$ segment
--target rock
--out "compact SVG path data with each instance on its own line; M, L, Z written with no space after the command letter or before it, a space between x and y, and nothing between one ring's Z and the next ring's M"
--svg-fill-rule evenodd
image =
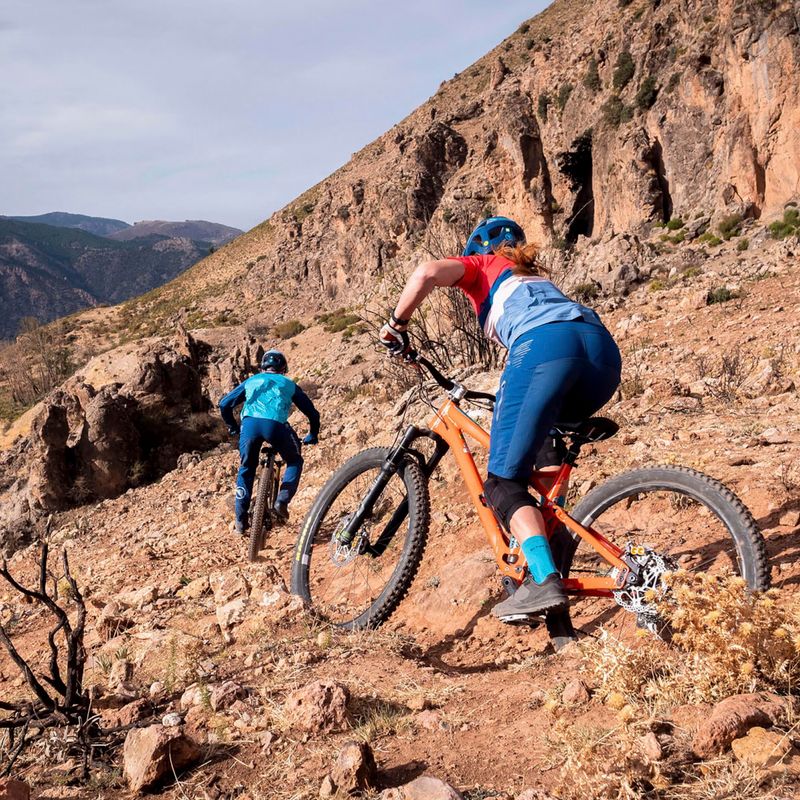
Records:
M223 632L227 631L243 621L247 604L247 600L243 598L239 598L216 608L216 615L218 623Z
M149 701L145 699L139 699L125 705L117 709L110 709L106 710L101 713L102 726L105 728L114 728L128 726L145 718L151 712L151 705Z
M553 796L544 790L531 788L524 791L516 796L514 800L557 800Z
M158 592L155 586L146 586L139 589L116 595L116 601L121 605L128 608L140 609L144 606L155 601L158 597Z
M231 706L237 700L244 698L247 693L246 689L233 681L226 681L221 684L214 685L210 690L210 704L212 709L216 712Z
M323 800L334 797L337 791L337 788L330 775L325 775L322 781L319 792L319 797Z
M180 714L176 712L171 712L166 714L162 717L161 724L166 728L177 727L181 725L183 720Z
M660 761L664 756L663 748L658 738L654 732L650 731L638 740L638 745L643 755L651 761Z
M131 730L126 737L123 750L123 760L124 770L130 789L137 792L153 788L165 779L170 780L173 776L173 771L178 773L199 760L202 754L200 747L193 741L184 735L179 728L166 728L161 725L154 725L149 727Z
M800 753L793 745L789 737L776 731L770 731L756 725L750 729L744 737L734 740L731 744L731 748L736 758L741 762L755 768L779 769L800 772Z
M123 615L122 607L116 601L111 601L103 607L98 617L96 627L99 635L105 641L109 641L134 624L133 620L128 618Z
M787 510L782 514L779 520L780 525L794 528L795 527L800 526L800 511L796 510Z
M372 750L367 743L351 741L346 743L339 754L330 776L337 790L345 793L352 794L366 790L373 786L377 768Z
M129 662L125 660L118 660L112 664L108 679L108 683L109 687L115 690L130 680L133 674L133 665Z
M196 684L191 684L183 693L179 701L179 707L185 711L192 707L200 705L203 701L203 690Z
M562 704L569 706L573 706L582 705L589 702L590 696L587 686L581 679L572 679L565 687L562 693Z
M209 578L209 584L214 596L214 600L217 606L223 606L236 598L249 596L250 588L249 584L241 570L236 569L230 572L212 574Z
M440 713L434 710L424 710L415 716L415 722L424 729L431 731L436 731L444 729L445 727Z
M30 800L30 789L27 783L14 779L5 779L0 781L0 800Z
M725 752L733 740L741 737L753 726L767 727L784 722L789 716L791 709L786 698L766 693L756 693L730 696L713 707L711 714L701 723L692 743L692 750L701 758L708 758Z
M339 683L330 681L316 681L297 689L288 695L284 703L284 711L291 725L296 729L310 734L327 733L342 728L346 722L349 693L348 688Z
M463 800L463 795L450 785L436 778L424 775L400 787L384 790L380 796L380 800Z
M178 590L177 595L182 598L189 599L198 599L211 591L208 576L203 576L191 581L180 589Z
M154 681L149 688L149 694L151 699L156 700L161 699L165 694L166 690L163 682L159 681Z

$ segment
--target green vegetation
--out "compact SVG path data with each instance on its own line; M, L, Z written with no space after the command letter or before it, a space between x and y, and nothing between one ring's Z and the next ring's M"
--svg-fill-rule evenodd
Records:
M618 0L618 7L620 8L624 8L630 5L633 1L634 0Z
M521 34L523 34L527 33L530 29L530 23L526 21L522 23L519 27L517 32Z
M742 296L739 291L731 289L726 286L721 287L713 288L708 291L706 299L706 304L709 305L724 303Z
M740 252L745 251L749 249L749 239L745 237L742 237L737 244L736 250Z
M680 217L676 217L669 220L666 224L666 229L673 231L678 230L684 227L684 222Z
M629 50L625 49L619 55L616 62L612 80L613 86L615 90L620 91L626 87L635 74L635 65L631 54Z
M571 83L567 82L560 86L556 102L560 111L563 111L565 106L569 99L574 87Z
M769 225L770 232L773 238L780 240L792 235L796 235L800 236L800 211L795 207L790 207L785 209L782 221L775 221Z
M593 55L589 60L587 66L587 70L583 78L583 83L587 88L596 93L601 89L602 85L598 69L598 64L596 59Z
M354 335L363 332L364 326L360 316L343 307L330 312L316 315L314 319L318 322L322 323L324 330L329 333L333 333L342 332L344 339L348 339Z
M722 244L722 240L710 231L703 234L699 237L697 241L702 244L707 244L711 246L717 246Z
M718 230L722 238L726 241L730 240L734 236L738 236L740 233L740 227L742 220L741 214L734 214L725 217L718 223Z
M652 107L657 97L658 93L657 82L655 76L649 75L642 82L637 91L635 98L635 104L640 110L644 111Z
M532 50L535 46L535 39L531 37L528 37L525 41L525 48L528 50Z
M547 92L544 92L539 95L537 106L538 114L541 119L546 122L548 117L548 109L552 102L552 99Z
M295 206L292 210L292 216L297 223L302 223L313 211L315 207L315 202L306 202Z
M297 335L305 329L303 323L295 319L276 324L273 329L273 334L282 339L290 339Z
M610 126L615 128L630 121L633 117L633 112L631 107L624 104L618 94L613 94L602 107L603 118Z
M587 303L597 297L599 293L599 288L597 284L593 282L588 282L586 283L581 283L574 288L572 295L579 303Z
M653 292L659 291L663 290L667 288L667 284L663 279L657 278L651 281L648 286L648 291Z

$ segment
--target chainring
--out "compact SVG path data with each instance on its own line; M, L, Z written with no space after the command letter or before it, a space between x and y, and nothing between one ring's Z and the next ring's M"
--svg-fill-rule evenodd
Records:
M648 547L627 543L623 560L632 561L639 565L640 569L636 583L613 592L614 599L623 609L636 615L638 627L644 628L660 636L666 625L665 620L658 614L657 605L653 598L660 599L665 595L669 588L664 576L679 569L677 561L668 556L663 555Z

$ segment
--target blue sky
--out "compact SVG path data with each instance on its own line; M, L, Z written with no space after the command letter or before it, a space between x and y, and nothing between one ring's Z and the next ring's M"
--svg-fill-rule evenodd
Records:
M0 7L0 121L0 214L34 214L57 210L134 220L203 218L248 229L339 166L435 92L440 82L470 64L548 4L543 0L426 0L297 0L279 4L271 0L68 0L6 0Z

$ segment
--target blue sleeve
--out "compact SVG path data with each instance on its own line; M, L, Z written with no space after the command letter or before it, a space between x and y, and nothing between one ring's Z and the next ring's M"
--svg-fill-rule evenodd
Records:
M318 435L320 426L320 416L312 401L308 396L300 387L296 385L293 397L293 402L300 411L308 418L310 427L310 433L315 437Z
M244 401L245 397L245 382L243 382L226 395L222 397L218 404L223 421L230 427L237 427L238 425L233 413L234 409Z

